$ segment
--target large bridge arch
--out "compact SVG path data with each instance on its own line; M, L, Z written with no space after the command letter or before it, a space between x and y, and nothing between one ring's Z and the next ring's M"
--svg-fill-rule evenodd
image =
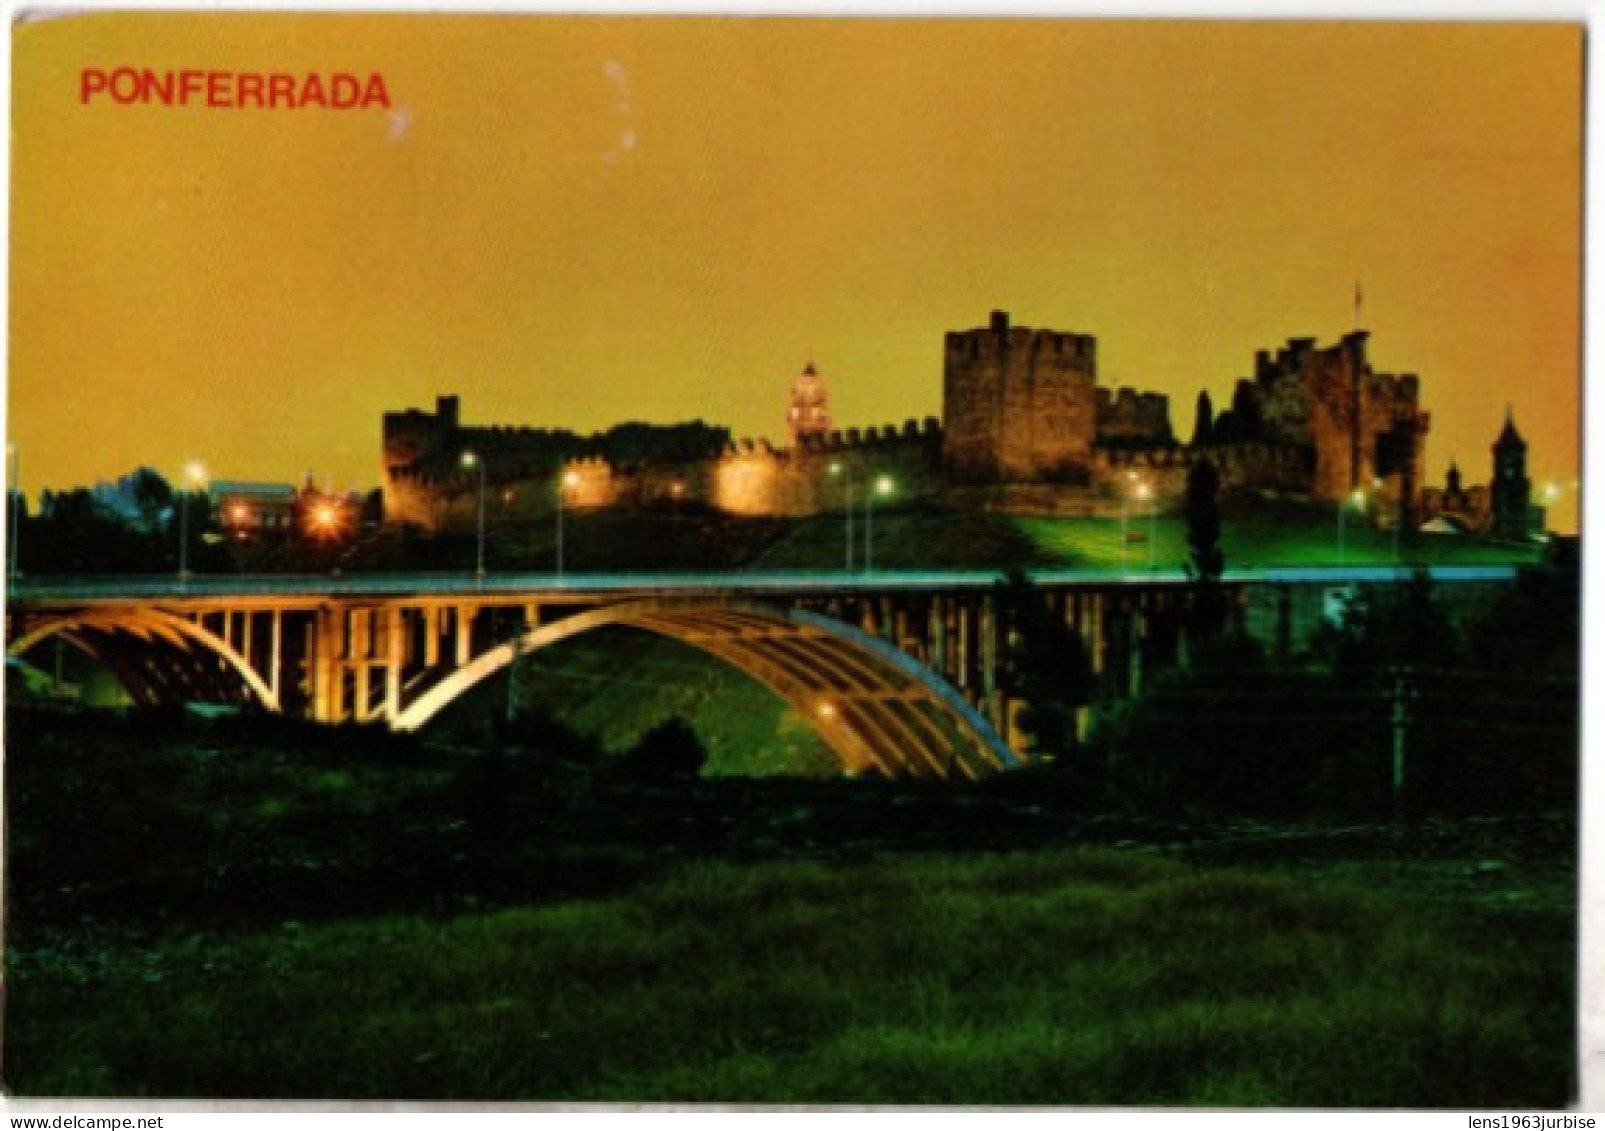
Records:
M604 626L633 626L693 645L759 681L805 717L849 772L925 778L981 777L1019 762L982 716L938 676L886 642L830 617L758 603L659 598L627 602L588 610L538 628L478 655L402 710L393 721L397 730L416 730L474 685L507 666L514 658Z
M19 658L52 636L63 638L106 667L139 706L155 706L183 700L236 705L251 703L275 712L281 708L276 693L233 646L202 626L156 607L142 607L112 610L83 610L52 617L32 626L7 647L6 656Z

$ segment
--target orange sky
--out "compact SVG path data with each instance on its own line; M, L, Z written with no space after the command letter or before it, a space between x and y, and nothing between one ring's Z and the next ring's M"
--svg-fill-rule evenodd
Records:
M1531 475L1570 483L1578 476L1582 25L1576 24L1143 23L1087 20L448 17L148 13L48 19L14 30L9 433L20 449L26 490L86 484L151 464L173 479L194 458L219 477L294 481L309 468L338 487L378 484L380 414L459 393L466 421L599 429L621 419L703 419L780 441L787 388L806 360L817 361L841 425L873 425L940 413L942 335L1007 308L1018 324L1096 334L1102 381L1169 392L1177 434L1188 437L1199 388L1222 405L1258 350L1307 334L1328 343L1351 327L1357 279L1378 369L1422 374L1432 481L1455 456L1471 483L1485 479L1507 402L1529 442ZM344 112L80 105L82 67L150 68L382 73L395 109Z

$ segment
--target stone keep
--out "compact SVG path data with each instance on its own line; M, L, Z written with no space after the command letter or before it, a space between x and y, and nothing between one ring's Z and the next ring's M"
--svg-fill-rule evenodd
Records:
M947 334L944 363L944 475L953 484L1054 483L1083 486L1090 484L1093 446L1097 430L1096 345L1093 336L1012 327L1006 312L996 311L987 328Z

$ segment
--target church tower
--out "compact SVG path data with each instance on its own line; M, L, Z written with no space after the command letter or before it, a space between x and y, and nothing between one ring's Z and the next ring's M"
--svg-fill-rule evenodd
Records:
M792 384L787 421L790 443L794 448L805 438L826 435L830 430L830 418L827 392L812 362L808 362L801 376Z
M1492 517L1491 533L1497 538L1525 540L1530 532L1531 484L1526 472L1527 445L1515 428L1511 411L1507 406L1507 417L1504 428L1493 446L1494 474L1490 489Z

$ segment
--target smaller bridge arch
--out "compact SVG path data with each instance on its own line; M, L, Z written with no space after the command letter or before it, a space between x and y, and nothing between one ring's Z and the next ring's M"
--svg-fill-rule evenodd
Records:
M979 713L938 677L888 643L830 617L749 601L713 603L691 599L651 598L595 608L537 628L478 655L402 710L393 721L396 729L415 730L474 685L510 664L514 656L536 651L603 626L632 626L692 645L757 680L778 695L808 721L849 772L920 778L981 777L1018 763L1018 759Z
M156 607L142 606L111 609L88 609L66 613L32 625L6 648L6 656L19 658L47 639L60 636L106 667L138 706L153 706L182 700L231 705L253 704L277 712L281 705L273 689L233 646L201 625Z

